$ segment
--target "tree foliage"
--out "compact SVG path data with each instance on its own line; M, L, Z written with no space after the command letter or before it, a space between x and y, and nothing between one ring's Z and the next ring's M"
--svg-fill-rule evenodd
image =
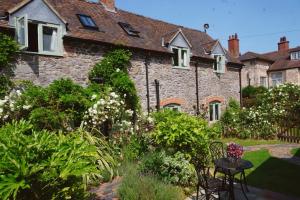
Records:
M19 48L17 42L12 38L4 34L0 33L0 70L8 66L10 62L11 62L15 59L15 55Z

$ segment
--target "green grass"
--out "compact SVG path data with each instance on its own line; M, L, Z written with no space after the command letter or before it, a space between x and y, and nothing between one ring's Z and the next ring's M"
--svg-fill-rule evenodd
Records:
M122 171L123 177L122 183L118 189L118 193L121 200L183 200L186 198L183 190L179 187L174 186L170 184L166 184L156 178L156 177L149 175L145 176L138 173L137 165L130 163L123 167Z
M244 159L250 160L255 166L251 169L246 171L247 178L248 184L260 188L264 188L273 191L295 196L300 197L299 183L300 177L300 166L299 166L277 158L271 157L267 150L259 150L261 151L249 152L245 152Z
M297 157L300 157L300 148L295 148L291 150L291 154Z
M278 140L263 140L247 139L230 138L222 138L221 141L226 144L226 143L233 142L234 142L240 145L245 146L253 146L257 145L272 144L279 144L286 143Z

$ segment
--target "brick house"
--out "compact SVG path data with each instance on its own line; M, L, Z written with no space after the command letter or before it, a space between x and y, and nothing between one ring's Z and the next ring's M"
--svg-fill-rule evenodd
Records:
M218 120L221 112L230 98L240 100L240 73L243 65L238 59L238 54L233 51L228 51L224 49L219 41L213 39L206 33L135 14L116 8L114 0L89 1L81 0L6 0L0 4L0 31L14 35L23 50L15 66L15 79L30 80L39 85L46 85L59 78L67 77L84 86L88 83L88 73L92 66L101 59L106 52L118 46L129 49L133 54L129 72L136 85L144 111L162 107L168 107L181 110L189 113L196 114L204 110L210 110L210 121ZM228 43L236 48L237 39L231 39Z
M300 47L293 48L289 48L289 41L287 41L286 37L282 37L279 42L277 51L260 54L252 52L248 52L244 54L240 57L240 61L244 63L245 66L242 70L242 87L245 87L249 85L258 86L272 87L284 83L291 83L295 84L300 85Z

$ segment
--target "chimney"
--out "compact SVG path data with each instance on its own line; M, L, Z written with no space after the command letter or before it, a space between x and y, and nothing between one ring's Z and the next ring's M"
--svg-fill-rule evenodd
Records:
M102 4L105 8L107 10L112 12L116 12L115 7L115 0L100 0Z
M228 44L228 48L229 52L231 55L232 56L236 58L238 58L240 56L239 41L237 33L234 34L236 35L229 36Z
M285 36L280 38L280 42L278 44L278 51L281 52L279 51L284 51L289 49L289 41L287 41Z

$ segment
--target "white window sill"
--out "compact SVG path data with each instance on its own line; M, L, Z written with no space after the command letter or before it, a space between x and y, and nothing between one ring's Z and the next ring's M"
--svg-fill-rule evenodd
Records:
M48 56L63 57L63 53L52 53L48 52L50 53L44 52L43 53L37 52L23 51L21 51L22 53L27 54L35 55Z
M172 69L177 69L186 70L190 70L190 66L184 67L177 66L173 66Z

